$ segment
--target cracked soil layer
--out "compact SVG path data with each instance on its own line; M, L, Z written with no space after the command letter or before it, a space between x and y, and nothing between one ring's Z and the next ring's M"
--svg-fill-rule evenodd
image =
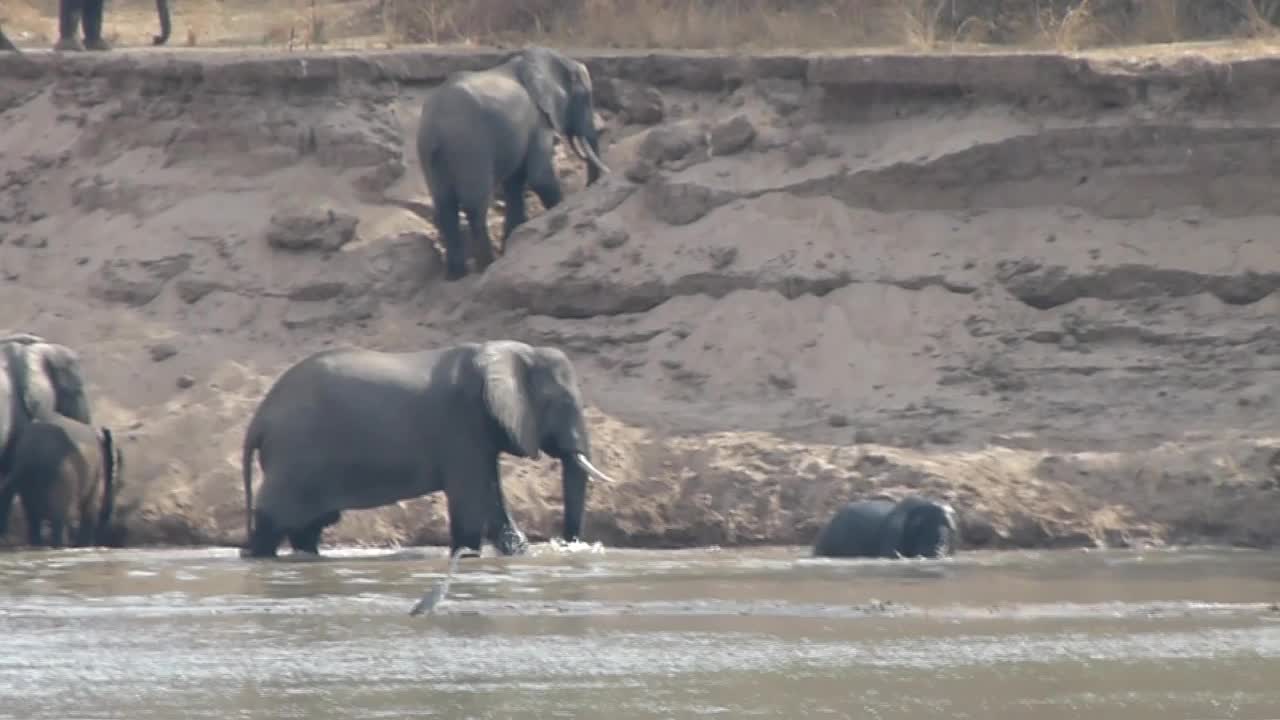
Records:
M247 417L277 374L309 352L341 343L396 350L499 336L558 345L570 352L582 377L600 465L622 482L592 489L586 533L611 545L807 543L841 502L874 494L921 492L952 500L970 546L1076 546L1203 541L1270 546L1280 532L1280 461L1273 388L1280 359L1280 245L1276 241L1280 58L1215 61L1171 54L1154 61L1028 54L953 56L721 56L704 53L579 53L593 71L611 176L585 190L581 165L562 157L568 199L548 214L530 196L533 219L512 237L505 255L483 275L444 284L434 227L408 208L430 209L412 141L422 98L450 71L494 64L498 51L303 53L120 50L108 56L0 58L0 296L6 328L37 332L81 351L100 421L119 430L129 456L124 543L239 543L244 536L238 453ZM447 543L442 497L347 514L325 537L328 542ZM505 484L516 519L534 539L556 533L560 519L557 465L504 459Z

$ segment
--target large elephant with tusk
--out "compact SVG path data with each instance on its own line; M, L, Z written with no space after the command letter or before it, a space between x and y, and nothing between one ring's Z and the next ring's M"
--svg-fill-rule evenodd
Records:
M571 362L560 349L500 340L395 354L353 347L316 352L285 371L272 386L247 425L242 456L248 542L241 556L272 557L286 536L295 552L317 553L321 531L339 520L341 510L376 507L442 490L446 494L452 552L464 547L478 552L486 538L504 555L524 553L528 542L507 511L500 480L499 453L535 459L544 452L561 460L564 510L563 538L568 542L580 538L588 477L613 482L593 464L578 382ZM256 451L264 476L254 508L251 465Z
M562 189L553 163L555 134L563 135L570 149L587 163L588 185L610 170L599 156L599 137L595 124L592 79L585 65L546 47L532 46L515 53L497 66L484 70L455 73L429 95L423 106L417 137L420 165L434 204L434 222L444 239L447 278L453 280L466 275L466 243L460 231L459 211L466 214L477 271L481 271L495 259L485 220L496 189L501 190L505 205L503 241L527 219L524 195L527 185L547 209L562 201Z

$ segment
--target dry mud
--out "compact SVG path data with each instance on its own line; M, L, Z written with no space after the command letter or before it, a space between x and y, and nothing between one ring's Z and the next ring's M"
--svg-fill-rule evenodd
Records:
M427 202L412 137L422 99L449 71L493 65L498 51L315 53L120 50L106 56L0 58L0 298L4 329L37 332L81 351L99 419L127 436L126 543L239 543L244 536L238 453L247 417L276 375L308 352L343 343L393 350L501 336L565 347L580 368L601 466L622 482L592 489L587 534L613 545L808 543L840 502L875 493L927 492L954 502L971 546L1080 546L1203 541L1268 546L1280 535L1275 383L1280 354L1280 246L1277 242L1280 59L1092 58L1051 54L728 56L699 53L578 53L594 74L612 176L585 191L580 165L566 160L567 202L527 223L485 275L443 283L434 227L397 202ZM441 496L346 515L326 542L446 543ZM536 539L556 533L560 519L557 465L504 459L505 483L517 521Z

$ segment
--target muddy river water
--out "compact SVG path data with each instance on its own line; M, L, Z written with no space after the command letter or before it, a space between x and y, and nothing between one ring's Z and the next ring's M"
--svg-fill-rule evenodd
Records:
M528 557L467 559L434 614L411 617L406 612L447 568L443 548L384 551L329 549L321 561L245 561L233 549L83 550L0 552L0 718L31 720L227 718L690 718L694 717L1039 718L1280 718L1280 553L1224 550L969 553L944 561L836 561L811 559L805 548L645 551L541 545Z

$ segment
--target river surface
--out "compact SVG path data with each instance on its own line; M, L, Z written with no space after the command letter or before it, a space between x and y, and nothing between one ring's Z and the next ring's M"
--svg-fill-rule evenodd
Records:
M246 561L233 549L83 550L0 552L0 718L28 720L256 718L751 718L1078 718L1101 719L1280 718L1280 552L1214 550L967 553L946 561L809 559L806 548L646 551L540 545L528 557L465 559L435 613L409 617L408 610L446 571L443 548L376 551L328 548L320 560Z

